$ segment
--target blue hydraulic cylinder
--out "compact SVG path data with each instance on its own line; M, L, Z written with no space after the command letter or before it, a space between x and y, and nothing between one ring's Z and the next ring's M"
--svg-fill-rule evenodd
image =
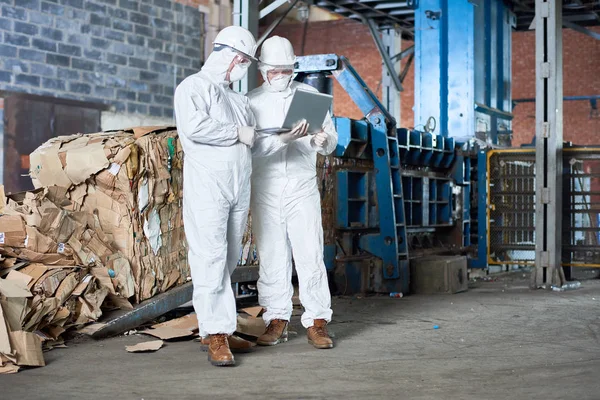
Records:
M459 141L467 141L475 135L474 104L474 14L473 4L467 0L421 0L415 14L415 126L424 125L431 116L437 121L436 133L446 136L453 136Z
M457 142L466 142L476 136L485 141L505 144L510 141L512 113L511 104L511 65L510 60L512 27L515 22L514 15L501 0L421 0L415 13L415 127L430 126L427 122L431 117L436 121L434 133L455 138Z

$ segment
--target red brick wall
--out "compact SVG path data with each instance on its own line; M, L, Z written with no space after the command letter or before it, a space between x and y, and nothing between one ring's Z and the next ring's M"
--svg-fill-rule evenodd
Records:
M353 65L374 92L381 81L381 60L374 43L365 25L348 19L338 21L318 22L309 24L305 44L305 54L334 53L348 57ZM600 41L570 30L564 30L564 96L600 95ZM533 32L519 32L513 34L513 99L535 97L535 36ZM600 117L589 119L590 107L589 101L564 101L564 139L580 144L600 144ZM513 125L514 135L513 144L518 145L531 142L535 127L535 103L522 103L514 109L515 117ZM414 70L412 65L404 82L401 104L402 126L413 127L414 79ZM362 115L339 85L334 83L334 111L336 115L358 118ZM274 34L288 37L294 46L296 53L300 56L303 30L303 24L287 24L278 27ZM411 42L403 41L402 48L412 46Z
M305 54L317 54L334 53L348 57L355 68L371 89L375 90L381 78L380 56L366 26L357 22L348 19L344 20L312 23L308 25L305 43ZM358 109L337 82L334 79L334 114L359 119L362 115ZM274 34L286 37L291 41L297 55L302 55L303 24L283 24L275 30Z
M600 41L569 29L563 29L563 88L564 96L600 95ZM520 32L513 34L513 99L535 98L535 32ZM563 136L565 141L571 141L577 144L600 144L600 115L590 119L590 101L565 101L563 105L564 111L564 123ZM516 145L523 143L530 143L535 133L535 103L524 103L517 106L514 111L515 117L513 125L514 137L512 142ZM600 32L600 28L594 28L595 32Z

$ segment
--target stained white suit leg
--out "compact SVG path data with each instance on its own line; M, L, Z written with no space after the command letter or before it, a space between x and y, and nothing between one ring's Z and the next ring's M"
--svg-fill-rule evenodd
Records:
M225 283L229 275L227 269L227 250L228 244L227 235L230 210L229 204L219 191L218 185L210 179L204 179L194 184L202 186L201 190L188 190L187 195L184 199L184 217L186 222L184 226L189 249L188 254L194 288L193 295L193 303L199 323L200 336L204 337L209 334L230 333L231 329L231 305L232 295L230 286ZM235 311L235 301L233 307Z
M299 282L299 294L300 300L305 309L301 322L305 328L311 327L316 319L323 319L329 322L332 316L331 303L331 297L329 289L327 274L323 258L323 234L319 193L317 190L312 196L296 200L289 208L287 215L288 227L287 232L291 242L294 260Z
M291 248L286 233L285 223L280 218L279 205L253 202L252 208L253 222L253 232L255 236L260 263L259 278L257 285L259 296L259 304L266 309L263 318L267 326L272 319L290 320L292 312L292 304L293 288L291 280L292 275Z

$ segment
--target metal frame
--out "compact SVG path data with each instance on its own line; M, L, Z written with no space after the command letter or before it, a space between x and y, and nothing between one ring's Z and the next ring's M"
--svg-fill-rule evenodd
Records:
M528 159L534 160L536 155L536 150L530 147L525 148L493 149L483 153L487 171L491 171L491 158L496 155L523 155L517 161L522 162ZM563 160L567 160L571 157L575 157L583 155L587 155L587 159L600 159L600 147L595 146L567 147L563 149ZM487 244L489 241L489 233L492 229L492 218L491 211L495 205L491 202L493 188L492 183L492 178L488 173L484 187L486 192L485 223L485 231L488 236ZM486 247L483 257L489 265L502 265L506 264L515 265L535 265L536 261L517 261L497 260L492 257L492 249ZM600 264L593 263L571 262L565 262L561 254L560 266L567 267L600 268ZM569 212L568 208L563 208L560 213L562 217ZM565 181L564 174L561 174L560 180ZM533 252L536 246L532 246L531 251ZM477 250L483 251L483 246ZM592 175L597 174L593 171ZM533 174L530 176L535 179ZM593 230L598 230L598 227Z
M373 18L379 26L390 27L396 25L401 27L403 38L410 40L419 35L419 28L415 27L415 9L428 0L412 0L406 1L384 0L318 0L315 5L344 17L360 20L367 18ZM582 2L582 7L572 8L564 7L564 21L579 22L578 27L600 25L600 2L589 0ZM535 0L502 0L503 5L513 12L509 15L510 22L516 29L521 31L528 30L530 24L534 18L534 8ZM468 0L480 8L487 0ZM462 0L445 0L449 3L457 3ZM434 12L433 8L427 8Z
M403 91L402 82L401 84L400 79L393 62L390 57L389 48L385 46L379 32L378 27L373 19L366 19L365 21L375 42L377 48L382 58L384 64L386 68L387 74L389 78L394 85L396 90L399 92Z
M401 115L401 97L400 92L394 83L397 79L401 83L400 70L400 61L402 57L397 58L395 61L388 56L401 50L401 35L393 28L382 30L382 36L381 41L392 68L392 71L388 70L386 63L382 71L382 102L389 112L392 114L396 121L396 127L400 127Z
M561 238L562 226L561 212L562 208L563 132L562 39L562 0L536 0L536 132L536 228L535 232L536 240L535 271L532 275L531 286L535 288L554 284L561 285L565 279L561 266L562 244Z
M265 17L287 2L289 1L287 0L275 0L270 4L260 10L259 16L259 20Z
M597 40L600 40L600 33L595 32L575 23L565 20L563 20L562 24L563 26L571 29L591 37Z
M233 24L248 29L256 38L258 35L258 25L259 15L258 10L259 0L234 0L233 17ZM246 93L255 88L258 82L258 71L256 63L252 63L246 76L241 81L233 83L233 89L240 93Z
M365 156L373 160L374 168L373 177L377 188L375 192L377 208L379 215L379 233L370 232L360 236L359 245L361 249L381 259L383 264L382 275L383 280L377 284L375 291L398 291L407 292L409 288L409 270L407 232L402 185L402 168L400 163L399 146L395 119L357 73L346 58L331 54L303 57L299 57L296 70L300 77L308 73L331 73L361 111L368 122L352 122L346 119L336 119L339 133L342 124L347 128L355 126L357 130L346 129L340 135L336 156L344 156L348 150L352 151L355 157ZM343 206L339 209L338 222L348 221L343 201L339 203ZM342 173L338 176L342 183L349 178ZM353 201L369 202L362 197ZM364 153L370 144L370 155ZM352 138L350 132L355 132L358 136ZM446 159L438 156L441 162ZM346 229L356 228L347 225ZM365 173L360 174L364 180Z
M273 31L285 18L294 7L295 7L299 0L293 0L289 7L287 8L285 12L280 15L266 30L263 34L257 41L257 46L261 46L262 44L269 36ZM261 10L261 14L260 18L263 18ZM288 1L286 0L282 4ZM276 4L275 2L271 4Z

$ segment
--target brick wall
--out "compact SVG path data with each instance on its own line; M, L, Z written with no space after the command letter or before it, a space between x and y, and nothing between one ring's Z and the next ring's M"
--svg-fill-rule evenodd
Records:
M334 53L348 57L356 69L371 89L375 90L381 79L381 70L377 65L380 59L379 54L370 36L366 26L349 19L334 21L310 23L306 32L305 49L305 54L315 54ZM361 117L360 111L334 79L334 114L357 118ZM286 37L291 41L297 55L301 55L303 24L285 24L277 28L272 34Z
M564 96L600 95L600 41L569 29L563 29L563 88ZM535 98L535 32L520 32L513 34L513 99ZM563 134L564 140L583 145L588 144L600 144L600 115L590 119L590 101L564 101L564 125ZM525 143L530 143L535 133L535 103L524 103L518 105L514 110L515 117L513 125L514 136L513 142L516 146ZM600 32L600 28L593 28L596 32Z
M197 7L205 1L173 0L0 0L0 90L23 92L110 104L116 112L173 118L172 100L176 81L198 71L203 57L202 39L204 20Z
M381 79L381 60L366 25L346 19L337 21L310 23L307 33L305 44L305 54L334 53L347 56L371 89L375 91ZM564 96L596 95L600 94L600 41L570 30L564 30ZM513 53L512 57L513 77L513 99L535 97L535 36L533 32L514 32L513 37ZM600 117L590 119L590 101L566 101L564 105L564 138L575 143L584 144L600 143ZM517 106L514 111L515 117L513 125L514 135L513 144L518 145L531 142L535 126L535 103L524 103ZM404 82L405 91L401 94L401 112L402 126L410 127L414 125L413 119L414 87L414 70L412 66ZM359 119L362 115L336 82L334 89L334 113ZM279 27L274 33L290 38L298 56L301 52L303 28L301 24L287 24ZM404 40L402 44L403 49L413 44ZM600 32L600 28L594 28L595 32Z

